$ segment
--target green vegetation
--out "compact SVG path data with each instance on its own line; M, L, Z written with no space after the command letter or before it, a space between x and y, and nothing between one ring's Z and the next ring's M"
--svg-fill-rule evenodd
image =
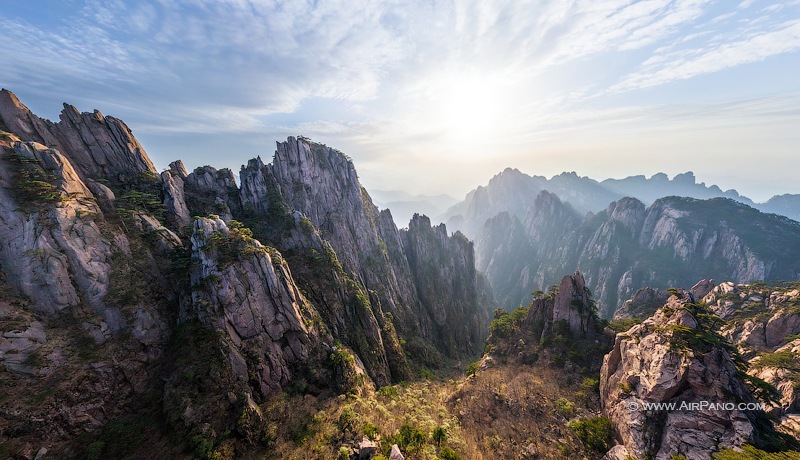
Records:
M752 365L756 368L773 367L785 369L793 371L800 372L800 354L787 350L782 351L777 351L772 353L760 355L758 360Z
M377 392L365 389L357 393L342 395L326 401L317 401L304 394L289 395L286 391L276 395L260 408L266 418L264 423L276 428L274 440L269 446L273 458L291 459L326 458L337 458L340 447L344 446L348 450L365 436L379 443L379 454L388 457L392 444L398 444L407 459L432 460L443 458L443 453L451 458L472 458L457 417L451 415L446 402L452 391L452 384L440 381L418 381L409 384L384 387ZM304 413L305 424L312 427L305 436L290 443L288 424L300 424L295 421L288 421L287 417L296 417Z
M247 260L260 253L266 253L269 251L264 247L259 245L253 237L253 232L248 228L244 227L242 223L231 219L227 224L228 228L228 232L216 231L207 239L204 249L209 250L216 251L217 258L216 259L220 269L224 269L235 262Z
M573 417L576 411L576 407L574 403L563 397L554 401L554 409L556 413L568 419Z
M529 308L527 307L520 307L509 314L505 309L501 308L494 311L494 317L490 324L490 329L491 337L495 339L508 339L514 332L519 330L522 321L527 315Z
M336 384L340 392L355 394L364 383L364 375L358 372L355 365L355 359L351 351L344 347L341 343L337 342L335 349L330 355L329 359L334 369L336 378Z
M125 415L117 418L108 423L100 429L96 440L88 444L83 454L80 458L84 460L99 460L109 458L127 458L148 441L148 433L158 422L149 415L140 413L135 415Z
M12 153L2 158L9 163L13 176L13 183L12 188L16 201L30 212L45 209L49 206L59 203L65 200L58 187L60 179L51 172L46 171L39 160Z
M122 215L137 213L149 214L159 220L163 220L165 208L159 196L152 193L137 191L133 190L123 194L117 198L115 203L117 207L117 211L122 213Z
M611 421L605 417L596 417L591 419L571 421L567 425L576 435L580 440L587 450L602 454L608 451L613 444L614 433Z
M436 444L437 448L440 448L442 443L447 439L447 431L445 427L441 426L437 426L432 433L432 439Z
M697 327L693 328L679 324L673 324L667 325L671 333L670 346L681 351L693 351L703 353L707 353L715 347L719 347L727 351L734 359L738 359L738 352L729 342L716 331L724 323L722 319L712 313L704 303L686 303L681 309L688 311L697 323Z
M639 324L645 320L641 318L623 318L618 320L613 320L608 323L608 327L617 333L622 333L627 331L634 326Z
M461 456L457 454L454 450L446 446L440 450L439 455L440 460L461 460Z

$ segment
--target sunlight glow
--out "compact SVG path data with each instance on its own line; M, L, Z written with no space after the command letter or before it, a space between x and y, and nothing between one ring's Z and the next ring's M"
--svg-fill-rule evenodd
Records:
M432 113L434 126L441 130L448 141L453 142L472 142L497 135L499 130L503 123L504 87L499 78L486 75L472 74L474 75L455 75L443 81L431 102L433 109Z

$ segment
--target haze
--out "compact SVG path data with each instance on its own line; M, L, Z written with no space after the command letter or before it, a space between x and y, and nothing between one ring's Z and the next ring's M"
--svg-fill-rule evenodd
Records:
M352 157L367 188L460 196L508 166L545 177L569 170L598 179L639 174L694 172L700 180L736 190L760 202L779 193L800 193L797 178L800 111L800 1L582 1L480 2L425 1L213 2L145 1L131 3L107 1L0 2L1 85L15 92L33 111L56 121L64 100L87 112L95 108L126 121L160 168L179 157L190 168L206 164L234 169L256 155L270 159L277 140L299 134L338 148Z

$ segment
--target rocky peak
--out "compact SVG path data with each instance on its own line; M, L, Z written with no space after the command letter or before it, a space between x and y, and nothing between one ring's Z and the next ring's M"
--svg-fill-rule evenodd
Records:
M668 300L671 294L668 291L655 288L644 287L637 290L632 297L624 301L621 307L614 313L613 318L615 320L626 318L644 318L650 316Z
M81 113L74 107L65 103L58 123L43 119L31 113L29 109L21 103L13 93L4 89L0 93L0 117L8 128L23 140L37 142L57 149L68 158L82 178L104 179L113 183L130 182L136 180L143 173L155 175L157 171L141 145L124 122L113 117L105 116L98 111Z
M202 218L195 220L192 236L192 258L196 261L191 277L193 287L192 304L198 318L205 324L222 333L231 368L238 377L246 380L257 374L258 391L265 396L282 388L292 380L294 368L308 359L312 348L320 342L319 332L313 327L316 311L301 293L280 253L259 243L240 227L229 228L222 219Z
M627 229L631 231L633 236L637 233L641 226L645 216L645 206L642 202L635 198L626 197L610 204L606 211L607 215L612 221L619 222Z
M678 174L672 179L673 182L680 185L696 185L696 178L692 170L684 173Z
M587 337L595 332L597 324L596 308L581 272L577 271L572 275L564 276L555 292L548 295L540 295L534 298L527 316L526 321L534 330L542 329L542 337L553 334L557 328L566 327L573 337Z
M181 160L177 160L169 163L169 171L175 176L179 177L184 180L186 179L188 175L184 166Z
M566 233L577 227L580 223L580 217L570 204L561 201L558 196L543 189L538 195L525 216L524 225L527 233L540 248L540 253L549 242L551 246Z
M487 287L475 268L473 244L460 231L449 237L445 224L431 226L429 217L415 214L409 224L409 228L400 232L421 307L417 314L418 327L450 356L466 355L478 351L485 336L488 317L487 305L492 303Z

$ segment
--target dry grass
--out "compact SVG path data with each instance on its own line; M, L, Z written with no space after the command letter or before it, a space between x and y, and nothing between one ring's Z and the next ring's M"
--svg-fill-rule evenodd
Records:
M421 381L384 388L380 392L365 390L359 395L342 395L324 400L308 396L278 395L262 407L262 412L273 421L269 430L274 436L269 449L255 452L249 458L268 459L335 459L341 446L354 446L364 436L364 429L374 426L383 452L389 451L394 436L403 424L408 424L426 434L425 444L417 452L403 452L409 460L437 460L437 449L431 435L436 426L445 427L447 434L446 445L453 449L465 460L477 460L498 458L521 459L594 458L593 454L584 451L579 441L566 425L570 419L598 416L598 399L580 384L583 378L578 372L542 365L503 364L479 372L474 376L457 380ZM356 415L355 430L343 432L337 424L341 415L350 410ZM558 409L557 400L569 401L570 410L566 412Z
M576 375L546 366L503 365L484 370L463 382L449 400L450 409L457 414L466 435L466 441L473 453L469 458L550 459L592 457L582 450L579 441L566 426L568 417L554 407L554 402L562 398L574 403L575 411L569 418L597 415L594 400L581 395L580 378Z

